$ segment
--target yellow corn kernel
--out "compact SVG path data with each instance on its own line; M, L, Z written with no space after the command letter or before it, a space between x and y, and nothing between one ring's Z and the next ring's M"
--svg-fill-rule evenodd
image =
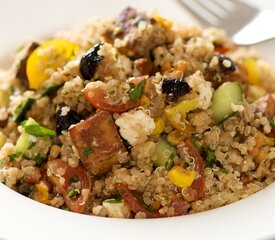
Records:
M2 132L0 130L0 147L1 149L4 144L5 144L6 140L6 135Z
M140 105L145 106L147 106L151 104L151 102L149 98L144 94L142 94L142 96L140 98Z
M175 130L171 132L167 135L167 138L168 142L172 144L173 145L178 145L183 139L184 141L184 137L185 137L180 130Z
M165 129L165 124L162 118L156 118L155 121L155 128L152 133L152 135L160 135Z
M250 84L259 85L261 84L258 71L257 68L257 60L252 58L247 58L244 63L244 68L245 66L248 75L248 79Z
M59 68L64 66L67 62L73 59L76 55L79 49L79 47L73 43L70 42L64 39L54 39L45 42L33 51L29 57L27 61L26 70L28 78L30 89L38 89L42 83L50 77L50 72L55 71Z
M249 85L248 88L248 98L249 102L253 102L267 94L266 90L263 88L259 86L253 85Z
M41 182L40 183L35 185L36 190L37 190L35 195L34 198L35 200L40 202L46 204L49 202L49 192L48 187L45 183Z
M186 127L186 125L184 121L187 113L199 107L199 103L198 99L192 99L190 100L184 100L180 102L173 106L169 106L164 109L165 116L173 127L179 130L184 130Z
M192 184L195 179L195 175L196 177L195 171L188 171L178 166L174 166L168 173L168 176L171 182L175 185L182 188L186 188L192 185Z
M268 146L274 146L275 143L274 138L268 137L261 132L258 132L263 138L265 142Z
M179 60L174 66L176 71L177 70L180 71L184 74L188 66L188 62L183 60Z
M172 27L173 26L173 22L169 20L159 16L157 16L153 19L155 19L157 23L158 23L164 27L168 29Z

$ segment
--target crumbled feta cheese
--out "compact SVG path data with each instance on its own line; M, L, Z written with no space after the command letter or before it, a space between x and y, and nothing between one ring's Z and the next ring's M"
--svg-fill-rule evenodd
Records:
M119 118L115 121L116 125L120 127L119 131L122 137L128 141L132 146L144 143L147 139L149 134L151 134L155 127L155 123L153 119L149 116L144 111L140 110L136 110L121 114Z
M70 107L66 106L65 106L61 108L61 112L60 116L66 116L70 110Z
M103 207L107 210L107 214L109 217L120 218L128 218L130 214L130 210L128 206L123 203L125 202L108 202L108 200L105 200L103 203Z
M199 98L200 108L204 110L206 110L210 105L212 97L213 91L212 87L210 82L206 81L200 71L197 71L187 79L189 85L192 89L194 91L199 93Z
M92 211L94 215L99 216L101 211L103 208L103 206L102 205L98 205L98 206L93 207Z

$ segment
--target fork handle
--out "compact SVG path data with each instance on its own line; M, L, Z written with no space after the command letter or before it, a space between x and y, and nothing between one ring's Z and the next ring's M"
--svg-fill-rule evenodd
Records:
M274 26L270 27L274 22L275 24L275 11L269 10L268 11L267 9L260 12L259 13L252 21L238 32L232 37L234 42L240 45L249 45L265 41L270 39L275 38L275 28Z

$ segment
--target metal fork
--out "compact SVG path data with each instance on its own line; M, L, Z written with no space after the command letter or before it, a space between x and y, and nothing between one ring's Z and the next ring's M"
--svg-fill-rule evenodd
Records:
M275 17L275 11L267 9L263 10L260 10L240 0L176 0L188 10L205 26L213 26L225 29L228 34L236 44L243 45L251 45L270 39L275 38Z

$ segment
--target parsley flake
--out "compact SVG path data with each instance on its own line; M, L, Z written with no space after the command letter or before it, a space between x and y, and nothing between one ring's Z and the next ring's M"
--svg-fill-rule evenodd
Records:
M21 151L17 151L14 153L9 155L10 160L13 160L20 157L23 153Z
M146 79L144 79L135 86L133 83L130 83L130 87L131 87L129 95L130 100L135 103L136 103L139 98L141 97L143 90L143 88L146 82Z
M217 161L216 157L214 153L211 149L208 148L207 151L206 163L207 167L212 168L216 162Z
M81 192L77 189L69 189L67 195L67 197L72 198L79 195L80 193Z

